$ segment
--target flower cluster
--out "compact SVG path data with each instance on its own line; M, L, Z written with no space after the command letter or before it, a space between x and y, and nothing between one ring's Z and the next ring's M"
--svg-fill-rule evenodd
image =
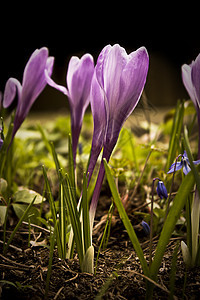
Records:
M44 47L33 52L24 70L22 85L16 78L9 78L6 84L3 99L3 107L8 108L12 103L17 95L18 101L14 121L14 126L12 134L12 140L29 112L31 107L36 99L43 90L47 84L68 96L71 114L72 152L73 150L74 169L76 165L76 155L81 128L84 114L90 102L94 126L90 160L88 168L88 185L101 150L103 149L103 157L108 161L116 144L120 131L125 121L135 108L139 100L145 84L149 65L149 59L147 51L144 46L129 54L119 44L113 46L109 45L105 46L99 56L95 67L93 57L89 54L85 54L80 58L73 56L69 62L66 78L66 87L59 85L53 81L51 77L53 69L54 57L49 57L48 49ZM102 161L90 208L92 212L91 223L93 222L94 216L101 187L105 172L102 158Z

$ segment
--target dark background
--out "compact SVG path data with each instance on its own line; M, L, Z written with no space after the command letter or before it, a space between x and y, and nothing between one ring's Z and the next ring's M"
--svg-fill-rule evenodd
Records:
M94 2L88 3L74 2L73 5L66 2L61 5L59 2L47 3L30 2L29 6L9 3L1 7L0 34L0 90L3 92L8 77L14 77L21 81L24 68L30 56L35 49L45 46L49 48L50 55L55 57L55 64L52 78L58 83L66 85L65 80L68 62L72 55L80 56L87 52L92 54L96 60L101 50L105 45L118 43L125 48L128 53L142 46L146 47L150 56L150 63L147 81L145 89L148 100L154 106L174 106L178 99L188 99L187 94L181 80L181 64L192 62L200 52L200 29L198 11L198 7L193 6L192 2L179 5L177 1L175 6L156 5L147 7L144 1L137 7L134 2L116 2L98 3L94 6ZM33 109L42 111L62 108L67 106L67 100L65 96L48 86L34 104Z

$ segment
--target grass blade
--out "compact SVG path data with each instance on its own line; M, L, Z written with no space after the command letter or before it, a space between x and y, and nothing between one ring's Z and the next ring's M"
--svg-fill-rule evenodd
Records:
M63 186L64 185L60 184L60 191L59 208L59 229L61 242L62 254L62 258L65 259L66 257L66 226L67 228L66 219L66 202L64 201L64 197Z
M66 175L64 177L61 170L59 171L60 175L61 181L63 184L64 191L64 195L70 218L76 244L78 255L79 255L80 265L82 265L83 257L84 256L83 249L82 239L81 226L79 213L77 209L77 205L76 200L74 197L74 191L72 186L71 188L71 185L68 174L64 174Z
M69 167L68 173L71 184L74 189L74 193L76 194L75 176L75 173L74 162L73 158L72 143L71 135L69 132L68 139L68 169Z
M57 218L56 213L57 215L56 210L54 200L50 185L47 175L46 171L44 166L42 166L43 170L43 174L44 178L47 191L49 198L49 202L52 215L54 224L55 226Z
M50 232L50 248L49 259L47 275L46 282L45 291L45 295L44 299L48 299L49 286L51 273L52 267L53 254L55 242L56 233L57 229L57 226L55 225L53 232L54 233Z
M132 225L127 215L123 205L122 203L118 192L112 175L111 174L110 169L105 159L104 160L104 164L106 175L112 194L114 201L116 205L122 221L126 229L130 239L137 254L140 260L144 274L147 276L149 275L149 269L146 260L145 260L143 252L139 242Z
M165 170L168 171L176 156L176 152L178 147L178 142L180 139L181 131L183 122L184 112L184 102L182 102L178 101L174 118L171 132L170 137L169 147L168 152L168 156Z
M86 173L84 173L83 176L83 187L82 200L82 204L83 222L83 236L84 244L85 254L87 250L91 245L90 227L89 216L89 206L87 194L87 182Z
M14 236L19 228L21 224L28 214L28 213L32 206L37 196L35 196L28 206L24 212L22 216L18 222L11 235L4 249L4 253L6 252L10 244L11 243Z
M53 142L50 142L51 149L54 161L58 175L59 175L59 171L61 168L57 155L56 150L55 152L55 148Z
M59 257L63 257L62 244L61 235L60 233L59 226L57 226L57 213L55 205L53 196L50 185L45 168L43 165L43 174L45 181L46 188L49 198L50 209L52 216L54 225L54 229L56 228L57 231L56 238L58 250L58 253Z
M187 128L185 126L184 129L184 145L186 152L187 153L190 164L191 170L195 178L195 180L199 194L200 196L200 177L196 167L195 166L193 162L194 161L190 147L188 136Z

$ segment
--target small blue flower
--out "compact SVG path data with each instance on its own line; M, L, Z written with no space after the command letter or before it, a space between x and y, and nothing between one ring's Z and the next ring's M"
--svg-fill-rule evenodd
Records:
M159 180L157 186L156 191L157 189L157 193L160 198L161 199L165 198L166 200L168 197L168 193L166 188L163 182L164 181Z
M169 174L174 172L174 167L176 172L177 171L183 168L183 172L186 176L191 170L189 161L186 151L184 151L184 154L183 154L180 162L176 162L172 164L168 172L166 173ZM192 162L196 165L200 164L200 160L196 160L198 161L194 161ZM176 168L175 166L176 164Z
M146 235L149 235L150 233L150 226L144 221L142 221L141 224Z

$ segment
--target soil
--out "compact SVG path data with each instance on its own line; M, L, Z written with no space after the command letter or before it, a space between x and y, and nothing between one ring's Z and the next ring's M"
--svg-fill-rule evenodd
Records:
M49 258L49 233L43 229L31 226L31 242L28 246L28 226L24 223L16 234L6 254L3 254L2 242L0 246L0 289L1 299L32 299L36 300L43 299L131 299L145 299L145 289L146 279L142 272L139 260L134 251L131 243L120 219L116 211L114 211L110 236L106 249L101 251L98 261L95 275L85 273L81 273L78 260L77 255L72 260L67 259L63 260L58 258L57 250L55 249L53 255L52 269L48 294L45 292ZM200 289L200 268L196 268L191 270L186 269L185 265L182 259L180 247L179 247L176 265L174 299L199 299ZM180 243L180 239L176 237L172 237L167 248L159 271L157 285L155 286L153 299L168 299L169 295L172 257L177 244ZM100 242L105 225L106 215L110 202L109 197L103 196L100 200L96 221L96 226L93 237L93 243L95 250L95 258L96 258ZM132 213L137 205L132 205L129 209L129 216L141 243L144 252L148 261L149 241L149 237L146 236L140 224L141 220ZM6 230L8 238L13 229L12 227ZM3 230L1 230L1 242L3 239ZM154 242L154 249L157 242L156 236Z

